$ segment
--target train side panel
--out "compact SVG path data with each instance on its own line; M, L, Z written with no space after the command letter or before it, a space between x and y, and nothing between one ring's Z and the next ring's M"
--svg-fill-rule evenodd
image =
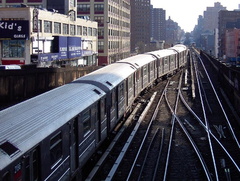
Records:
M153 84L156 79L172 73L177 69L185 65L187 60L187 48L183 45L178 45L169 49L156 51L128 58L112 64L90 74L78 79L72 83L58 88L7 109L0 112L1 121L0 126L0 180L69 180L73 179L77 180L81 180L81 169L82 167L115 127L121 117L130 109L135 99L144 89Z

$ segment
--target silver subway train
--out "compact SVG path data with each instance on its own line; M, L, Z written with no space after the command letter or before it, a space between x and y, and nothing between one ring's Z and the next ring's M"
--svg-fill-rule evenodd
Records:
M186 64L188 50L186 46L182 45L177 45L168 49L150 52L130 57L104 67L74 81L1 111L0 114L0 181L6 181L33 180L31 181L81 180L81 171L83 166L101 144L108 136L122 117L130 110L134 101L144 89L150 86L157 80L167 75L172 74Z

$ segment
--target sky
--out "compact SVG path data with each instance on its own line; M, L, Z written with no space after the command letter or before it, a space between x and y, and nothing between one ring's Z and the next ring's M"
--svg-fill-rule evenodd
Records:
M184 32L191 32L197 24L197 22L199 15L203 16L203 12L206 11L207 7L214 7L214 3L216 2L220 2L222 6L226 7L229 11L236 9L238 9L238 5L240 4L240 0L151 0L151 4L152 4L154 8L161 8L165 10L166 10L166 19L170 17L173 21L177 22L180 27L186 31Z

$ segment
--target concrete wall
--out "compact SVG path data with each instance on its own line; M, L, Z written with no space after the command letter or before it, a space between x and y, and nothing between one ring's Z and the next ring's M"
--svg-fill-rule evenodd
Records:
M100 67L68 67L64 68L25 68L21 70L0 70L0 109L2 109L9 106L22 101L29 98L37 95L52 89L70 82L99 68Z

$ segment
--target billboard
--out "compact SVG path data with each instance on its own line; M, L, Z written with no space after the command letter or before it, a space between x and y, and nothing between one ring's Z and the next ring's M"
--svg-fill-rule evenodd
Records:
M82 55L81 42L81 38L79 37L74 37L58 36L54 36L54 39L52 43L52 52L50 53L40 53L39 56L39 61L53 61L60 60L75 59L80 58Z
M68 37L68 57L69 59L74 58L82 57L81 56L81 38L79 37Z
M29 38L29 21L27 20L18 20L4 21L0 20L0 38L1 40L5 39L20 40L28 40Z

